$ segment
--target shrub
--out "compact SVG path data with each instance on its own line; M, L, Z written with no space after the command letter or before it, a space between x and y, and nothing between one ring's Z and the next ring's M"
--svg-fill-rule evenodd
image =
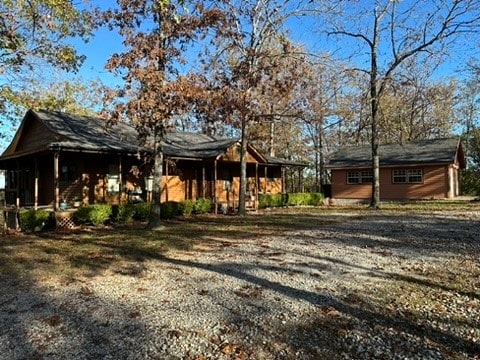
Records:
M173 201L168 201L160 204L160 214L161 218L166 219L171 219L176 217L180 215L181 213L181 207L179 202Z
M195 206L195 200L186 200L181 203L182 210L182 214L186 216L188 216L192 214L194 210Z
M147 202L143 202L134 204L133 205L134 208L133 219L140 221L146 221L150 220L151 214L151 203Z
M89 223L89 219L91 208L90 206L80 206L74 214L74 220L78 223L82 224L86 224Z
M308 205L313 206L318 206L323 204L323 200L324 200L323 194L319 193L293 193L288 195L288 205L291 206L304 206Z
M20 214L20 217L23 231L28 232L32 232L39 231L43 230L50 220L51 214L48 210L38 210L30 209Z
M122 205L118 205L112 206L112 220L115 222L122 224L128 224L132 222L135 211L136 210L133 204L120 204Z
M288 200L288 194L260 194L259 197L259 208L281 207L286 205L286 204Z
M194 208L194 212L198 214L210 213L212 205L211 200L204 198L200 198L196 200Z
M98 225L106 223L110 218L112 214L112 209L111 205L105 204L96 204L92 206L93 208L90 214L90 220L93 225Z
M462 194L465 195L476 196L480 195L480 171L477 169L467 169L462 171Z
M289 206L306 206L304 205L317 206L322 205L324 199L323 194L319 193L293 193L289 194L259 194L259 208L264 209L262 208Z
M323 194L321 193L310 193L310 199L308 204L306 205L317 206L323 205L325 199Z
M85 206L78 208L74 215L74 219L78 222L84 224L90 224L95 225L105 224L110 218L112 214L112 206L108 204L97 204L93 205Z
M292 206L297 206L306 205L308 202L309 198L309 194L307 193L291 193L293 194L289 194L288 199L287 205Z

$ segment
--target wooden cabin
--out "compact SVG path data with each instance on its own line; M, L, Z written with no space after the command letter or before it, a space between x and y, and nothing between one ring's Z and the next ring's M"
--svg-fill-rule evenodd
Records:
M49 207L57 210L65 202L69 208L83 204L106 203L115 204L131 201L150 201L152 186L150 148L139 145L137 133L134 128L123 122L108 128L105 121L97 118L73 115L60 112L30 111L26 113L11 143L0 158L0 169L5 171L5 202L7 206L24 207ZM239 198L240 156L240 144L238 139L228 139L200 134L171 132L166 134L162 146L164 154L164 163L162 183L162 201L180 201L188 199L209 198L214 204L236 209ZM248 189L248 206L256 209L259 193L280 193L284 191L284 169L290 167L304 168L303 164L265 156L249 145L247 167Z
M380 199L385 200L406 200L454 198L460 194L461 176L461 169L465 168L465 159L460 138L444 138L440 139L421 140L400 144L379 145L380 165ZM326 167L331 171L331 188L332 198L339 199L350 199L363 200L371 198L373 177L371 147L366 145L357 147L348 147L340 149L332 155Z

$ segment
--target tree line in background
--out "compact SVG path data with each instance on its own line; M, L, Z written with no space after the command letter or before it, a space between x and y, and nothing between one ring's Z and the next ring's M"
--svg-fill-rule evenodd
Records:
M452 1L434 0L426 2L404 1L359 1L354 8L349 1L229 0L194 1L168 0L117 1L111 9L100 8L103 4L92 1L76 5L70 1L32 0L28 2L5 1L0 4L0 82L1 136L7 136L7 129L19 119L27 107L105 116L110 122L127 121L136 127L142 140L153 139L156 149L153 160L156 180L161 178L162 153L160 143L165 132L173 129L199 131L217 135L235 135L241 139L241 195L245 196L246 176L246 150L249 142L268 155L311 163L303 184L296 173L290 174L289 190L321 192L330 179L324 165L329 154L340 146L371 144L374 175L372 207L379 207L378 144L448 136L462 132L469 166L465 173L465 190L473 194L480 192L480 124L479 120L480 67L473 56L457 73L444 77L433 76L446 59L451 61L460 48L464 54L476 47L472 37L480 29L480 0ZM67 76L67 72L77 72L85 58L71 45L70 39L75 36L87 41L100 26L119 33L123 40L124 52L111 55L105 67L122 80L119 87L109 88L100 81L86 82L80 78ZM289 26L294 21L308 25L310 39L316 38L326 44L312 51L309 43L297 43ZM239 211L243 214L245 199L241 197ZM59 68L65 76L53 75Z

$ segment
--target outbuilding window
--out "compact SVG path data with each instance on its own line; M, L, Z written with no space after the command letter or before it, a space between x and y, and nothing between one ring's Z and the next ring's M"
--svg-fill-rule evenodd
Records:
M373 174L372 171L348 171L347 174L347 184L357 184L372 183L373 178Z
M423 183L423 173L422 169L396 169L398 170L393 170L392 175L392 180L394 184L418 183Z

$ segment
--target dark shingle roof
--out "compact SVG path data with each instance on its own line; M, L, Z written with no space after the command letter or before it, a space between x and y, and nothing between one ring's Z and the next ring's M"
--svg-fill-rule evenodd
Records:
M19 129L12 142L2 155L3 159L21 156L26 152L22 150L17 153L16 146L31 122L36 119L50 131L50 135L46 137L41 136L42 140L34 148L29 147L28 153L52 150L75 151L99 153L113 153L136 154L140 152L148 152L152 150L148 144L151 140L147 141L147 145L141 146L138 139L138 134L134 127L126 123L119 123L109 127L104 120L94 117L74 115L56 111L35 111L29 110L25 116ZM239 142L238 138L221 138L204 134L181 132L167 132L162 143L164 154L171 157L194 159L209 159L214 158L226 152L230 147ZM260 158L264 157L259 153Z
M152 150L148 145L151 139L143 146L139 143L138 134L134 127L126 123L121 123L111 126L106 126L105 120L93 117L74 115L56 111L35 111L29 110L26 115L12 143L3 154L3 158L17 157L22 155L22 152L17 153L14 148L16 143L15 139L19 139L24 128L24 124L36 117L52 134L35 149L36 152L50 150L77 151L105 153L113 153L136 154L140 152L148 152ZM162 143L164 154L169 157L193 159L212 159L226 152L230 147L239 142L238 138L221 138L203 134L183 132L167 132ZM306 165L278 158L266 158L252 147L251 150L257 153L261 160L273 165L285 165L304 166Z
M50 130L61 136L61 140L51 144L50 148L60 148L66 150L116 151L136 154L140 150L149 151L140 147L136 130L130 125L126 123L119 123L111 127L107 127L105 122L97 118L71 115L59 112L38 111L37 115ZM173 157L180 157L202 159L215 157L224 152L239 140L218 138L202 134L169 132L165 134L162 146L165 155Z
M269 156L265 156L266 159L268 164L275 165L283 165L301 167L306 167L309 165L308 164L303 162L291 160L287 160L287 159Z
M135 153L139 150L137 134L134 128L124 123L120 123L110 128L106 126L106 122L100 119L92 117L73 115L55 111L51 112L43 111L34 111L33 114L37 116L48 129L57 135L57 140L50 143L48 147L52 149L77 150L105 152L118 152Z
M402 144L388 144L379 146L380 166L413 165L420 164L443 164L454 163L457 157L457 153L461 145L459 138L444 138L442 139L434 139L414 141ZM327 164L327 168L369 167L372 165L372 161L371 146L359 146L355 147L348 147L342 148L332 154Z

